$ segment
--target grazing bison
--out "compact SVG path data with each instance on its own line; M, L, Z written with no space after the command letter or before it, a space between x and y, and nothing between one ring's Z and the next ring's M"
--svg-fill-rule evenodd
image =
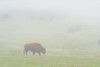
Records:
M100 38L98 41L98 45L100 45Z
M36 52L37 53L40 55L41 53L45 54L46 52L45 47L44 49L40 43L28 43L30 44L25 44L24 47L24 54L28 55L27 54L28 50L29 51L33 52L33 56Z
M68 32L77 32L81 30L81 26L79 25L77 26L75 26L68 29Z

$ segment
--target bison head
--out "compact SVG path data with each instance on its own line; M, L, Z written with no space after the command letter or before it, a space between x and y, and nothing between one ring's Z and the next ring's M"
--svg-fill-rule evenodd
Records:
M44 54L46 53L46 49L44 48L43 47L41 52Z

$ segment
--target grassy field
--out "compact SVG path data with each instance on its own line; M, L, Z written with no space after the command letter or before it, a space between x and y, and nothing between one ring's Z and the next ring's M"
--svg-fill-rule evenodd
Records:
M0 37L0 67L100 67L100 46L98 45L98 41L100 38L100 34L99 29L100 31L100 26L98 25L93 25L93 26L89 24L89 25L86 24L82 25L82 27L80 31L72 32L68 32L69 28L73 27L74 26L76 27L79 24L74 25L74 23L74 21L72 25L70 25L69 21L64 21L63 23L59 21L44 21L46 22L42 21L42 22L39 20L35 21L31 20L25 20L25 18L18 18L20 19L16 19L13 23L13 21L8 19L9 20L2 20L1 26L0 30L2 31ZM34 55L33 56L31 52L29 52L27 56L23 54L23 47L25 43L29 43L32 42L37 42L42 44L47 50L47 51L46 55L43 55L39 56L38 54ZM25 23L22 23L23 22Z
M0 51L0 67L100 67L100 54L94 52L93 54L93 52L83 51L70 51L66 50L68 51L64 50L47 50L47 54L45 55L43 55L39 56L38 54L34 55L33 56L31 52L29 52L27 56L23 54L23 51L21 50L15 50L17 49L13 50L12 49L10 50L4 50Z

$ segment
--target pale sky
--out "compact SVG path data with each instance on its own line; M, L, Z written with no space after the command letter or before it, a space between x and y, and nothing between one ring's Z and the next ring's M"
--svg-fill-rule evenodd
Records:
M100 1L98 0L93 0L95 1L91 0L93 1L89 0L83 0L85 1L80 0L82 1L78 0L1 0L0 5L0 11L1 9L0 13L2 11L10 10L11 11L27 11L31 12L35 11L40 12L44 11L43 12L47 11L50 12L48 11L59 13L71 15L75 16L73 15L79 16L83 16L92 17L90 16L94 17L93 16L97 18L100 17Z

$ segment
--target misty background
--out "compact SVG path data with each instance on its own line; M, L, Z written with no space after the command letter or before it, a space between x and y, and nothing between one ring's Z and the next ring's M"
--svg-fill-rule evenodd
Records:
M42 43L43 46L47 48L61 49L65 49L70 50L68 49L74 50L78 50L76 49L83 50L98 50L96 51L100 50L100 47L97 42L100 38L100 1L98 0L86 0L82 1L78 0L47 0L49 1L45 0L14 0L16 1L10 0L0 0L0 39L0 46L2 47L9 48L16 47L13 49L18 48L23 48L23 46L25 43L36 42Z

